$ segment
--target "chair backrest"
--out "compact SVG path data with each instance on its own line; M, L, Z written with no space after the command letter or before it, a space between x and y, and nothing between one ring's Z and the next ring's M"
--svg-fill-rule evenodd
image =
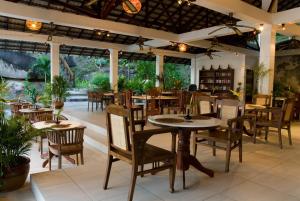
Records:
M253 96L253 103L258 105L269 106L271 105L271 95L263 94L257 94Z
M84 141L84 131L85 127L77 127L77 128L58 130L51 130L47 131L47 135L49 143L52 144L56 144L60 146L74 145L79 144L77 145L82 145Z
M289 99L286 99L284 103L282 108L284 109L282 109L283 113L283 117L282 117L284 122L290 122L293 116L295 101L295 99L291 98L287 98Z
M131 108L132 106L132 101L133 103L132 98L133 94L132 90L126 90L125 93L125 105L127 108Z
M221 100L217 100L216 102L218 118L220 118L222 121L223 126L226 126L229 119L233 119L238 117L240 113L242 116L243 112L242 105L239 100L229 99L223 99Z
M154 88L150 89L150 90L146 92L146 112L149 111L158 111L160 110L161 102L159 98L160 94L161 96L161 91L157 88ZM158 98L158 100L157 102L156 98ZM158 105L157 103L158 102Z
M38 113L40 114L36 114L35 118L35 122L46 121L53 120L53 114L51 113Z
M107 121L108 142L110 150L111 149L117 149L125 151L130 151L131 149L130 144L130 140L128 126L129 128L128 121L130 111L122 106L112 104L108 106L106 111L107 113L106 119Z
M201 114L205 114L212 113L213 111L214 106L215 108L215 99L209 96L199 96L197 99L199 109L199 113Z
M29 113L29 120L34 122L39 121L41 121L36 118L48 118L50 117L45 117L48 115L52 117L51 119L47 119L44 121L53 119L53 112L52 110L48 111L44 111L40 110L42 111L38 111L34 113ZM45 120L40 120L43 121Z

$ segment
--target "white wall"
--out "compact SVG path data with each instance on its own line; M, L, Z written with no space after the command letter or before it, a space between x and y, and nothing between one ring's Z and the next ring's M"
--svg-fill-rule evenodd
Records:
M220 66L222 68L228 68L228 64L233 70L234 68L234 89L236 89L238 85L238 82L242 82L242 89L245 83L245 76L246 60L246 56L243 54L239 54L223 52L217 52L213 54L219 55L220 56L215 56L214 57L212 61L208 56L204 55L199 55L196 60L196 81L197 87L199 84L199 69L200 71L203 67L206 69L210 69L211 65L212 65L214 69L216 69Z
M251 69L258 63L259 59L259 57L257 56L252 56L246 55L246 60L245 65L246 63L246 69Z

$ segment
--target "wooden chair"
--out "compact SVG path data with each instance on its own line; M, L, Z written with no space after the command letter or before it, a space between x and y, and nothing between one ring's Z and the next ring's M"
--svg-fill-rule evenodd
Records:
M81 161L82 166L84 164L83 151L83 145L84 139L83 141L85 127L79 127L77 128L68 129L56 130L47 130L48 143L49 159L49 169L51 172L51 159L52 159L54 155L59 157L58 158L58 168L61 169L62 167L62 156L76 155L76 162L78 166L79 162L78 156L80 153Z
M186 98L187 92L182 90L173 90L172 96L176 96L178 99L170 101L170 103L166 105L163 105L163 109L167 109L167 113L169 114L172 113L176 114L185 113L186 105Z
M102 96L103 98L103 93L93 91L89 91L88 94L88 110L89 112L90 104L91 102L91 108L93 113L94 109L94 105L95 103L96 111L99 107L99 103L101 106L102 112L103 110L103 101Z
M137 105L133 103L133 99L132 98L133 94L132 90L128 90L123 92L125 95L125 99L124 106L132 111L134 115L134 123L135 127L137 125L141 127L141 130L144 130L144 127L146 123L144 119L144 110L143 105Z
M56 120L54 115L52 114L54 113L43 112L45 113L38 113L35 117L35 122L46 121ZM43 153L43 140L47 138L47 133L43 133L38 137L40 137L39 146L39 148L38 148L41 154L42 157ZM65 116L61 115L57 118L60 120L68 120Z
M107 188L111 169L112 163L121 160L129 163L132 167L130 189L128 195L128 201L132 201L137 176L141 176L148 173L152 173L153 174L159 171L169 169L169 183L170 192L174 192L174 184L176 168L176 155L175 151L176 135L177 130L172 128L158 129L139 131L134 131L133 112L129 109L127 109L122 106L110 105L107 109L107 120L108 142L108 158L106 174L103 187L106 191ZM172 133L172 152L146 143L151 136L170 132ZM161 162L162 165L153 167L146 170L142 169L138 170L139 165L143 167L146 164L151 164ZM117 127L114 125L120 125Z
M159 97L161 96L160 92L161 91L156 88L152 88L154 89L150 89L147 93L146 91L146 99L145 114L145 121L147 122L148 117L153 115L157 115L161 114L161 102Z
M254 133L254 138L256 138L257 129L260 128L265 128L265 140L267 141L269 130L269 128L276 128L278 133L279 146L282 150L283 146L282 141L282 135L281 130L285 128L288 132L289 144L292 145L291 130L291 122L293 114L294 109L295 99L289 98L287 99L286 99L281 108L274 108L259 109L254 112L256 112L256 116L257 118L255 126L256 126L256 130ZM269 117L267 118L260 118L261 116L265 117Z
M225 172L229 172L229 168L231 153L232 150L238 147L239 149L239 161L242 162L242 144L243 124L244 118L238 116L243 113L242 109L241 104L238 100L226 99L222 100L217 100L216 104L217 106L217 117L222 120L222 124L219 128L212 130L208 132L201 132L196 134L193 140L194 142L194 154L196 157L197 149L197 145L199 144L212 147L214 157L216 154L216 149L221 149L226 151L226 161Z
M270 106L271 106L271 101L272 97L271 95L263 94L257 94L253 96L253 103L257 105Z

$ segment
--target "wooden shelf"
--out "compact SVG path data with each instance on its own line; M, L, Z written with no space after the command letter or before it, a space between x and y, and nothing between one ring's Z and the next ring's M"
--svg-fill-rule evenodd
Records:
M207 92L226 92L230 90L233 90L234 84L234 69L223 69L217 68L219 69L201 70L199 72L199 90ZM226 83L221 83L225 81L226 79Z

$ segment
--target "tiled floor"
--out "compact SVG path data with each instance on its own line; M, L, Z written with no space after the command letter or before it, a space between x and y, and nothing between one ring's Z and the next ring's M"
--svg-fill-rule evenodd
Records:
M285 134L284 141L284 149L280 150L277 144L277 135L272 134L269 141L266 145L263 140L259 140L257 144L251 143L246 135L244 138L243 157L243 164L238 163L238 155L236 151L233 152L230 169L230 173L224 173L225 155L223 151L217 151L217 156L213 157L210 149L206 147L201 147L198 151L197 158L207 167L213 169L216 173L214 178L210 178L192 168L186 173L187 189L182 191L182 182L181 173L177 171L176 183L175 188L176 192L172 194L168 192L168 172L166 171L153 176L149 174L143 178L138 178L134 196L134 200L139 201L177 200L204 201L279 201L300 200L300 123L298 122L293 124L292 130L294 146L289 146L288 141ZM127 196L131 169L130 166L122 162L116 162L113 166L109 183L109 189L105 191L102 188L106 163L106 155L93 148L85 144L85 165L77 167L64 161L63 170L44 173L40 173L32 175L33 184L38 186L41 190L42 194L46 200L65 201L88 200L100 201L105 200L112 201L127 200ZM0 201L11 201L18 200L31 201L35 200L30 190L28 183L25 187L15 192L4 194L0 194ZM31 173L48 170L41 168L41 162L35 145L31 151L32 165ZM170 137L165 134L151 139L151 143L168 148L170 145ZM56 161L53 161L55 170Z

